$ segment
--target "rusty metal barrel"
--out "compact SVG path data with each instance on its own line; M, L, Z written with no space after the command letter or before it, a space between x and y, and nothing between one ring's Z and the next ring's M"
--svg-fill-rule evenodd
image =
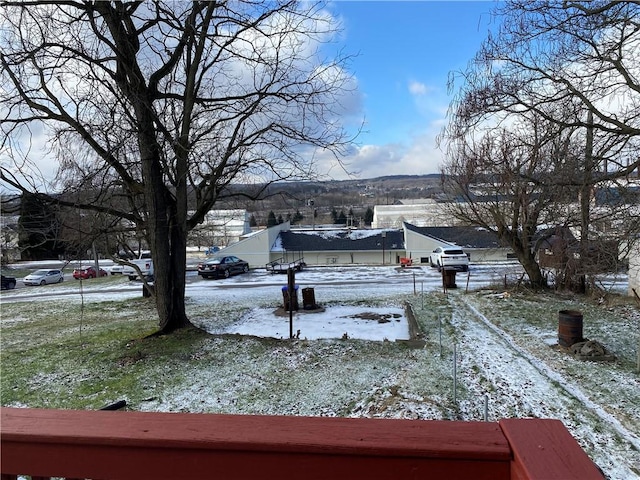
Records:
M572 310L560 310L558 314L558 342L560 346L569 347L574 344L583 341L583 316L580 311Z
M443 269L442 273L443 283L443 287L447 289L452 289L457 288L456 281L456 271L454 270L447 270Z
M315 293L314 288L308 287L302 289L303 309L308 310L312 310L317 308L315 297Z

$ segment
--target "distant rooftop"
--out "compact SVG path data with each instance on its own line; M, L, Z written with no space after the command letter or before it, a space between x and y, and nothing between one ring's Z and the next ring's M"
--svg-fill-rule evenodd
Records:
M402 230L392 229L355 229L323 230L289 231L280 232L281 246L284 250L291 251L338 251L351 250L368 251L402 249L404 248L404 235Z
M428 227L419 227L406 222L404 224L407 229L426 236L449 242L464 248L499 248L504 247L496 234L487 230L478 227L462 226Z

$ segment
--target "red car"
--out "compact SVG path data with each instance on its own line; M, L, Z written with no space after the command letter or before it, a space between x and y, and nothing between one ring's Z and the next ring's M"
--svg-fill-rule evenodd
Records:
M86 279L107 276L107 272L101 268L99 269L99 273L97 273L95 267L89 266L87 267L77 268L73 270L73 275L74 279Z

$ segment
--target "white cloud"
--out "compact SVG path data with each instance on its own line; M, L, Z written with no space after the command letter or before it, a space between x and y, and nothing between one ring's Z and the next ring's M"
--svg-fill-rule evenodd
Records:
M328 158L317 157L320 166L319 171L328 174L331 178L339 180L349 178L348 172L354 173L357 178L373 178L392 175L421 175L438 173L444 157L442 152L436 147L436 136L440 131L442 120L432 122L426 129L410 137L408 143L390 143L381 145L365 144L354 148L352 153L344 158L346 171L338 166Z
M420 96L425 95L427 94L429 90L426 84L420 82L414 81L410 81L409 84L409 91L412 95L416 96Z

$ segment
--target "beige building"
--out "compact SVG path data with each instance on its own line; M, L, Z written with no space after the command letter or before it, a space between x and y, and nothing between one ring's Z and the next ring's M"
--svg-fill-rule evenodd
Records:
M496 235L486 230L475 227L459 227L453 226L441 227L420 227L407 223L403 223L406 246L406 256L412 258L415 263L425 264L429 263L429 257L435 248L442 246L459 246L467 253L472 263L503 262L513 258L511 247L502 247Z
M455 245L460 246L469 255L472 262L506 261L509 257L510 249L500 247L494 235L469 227L419 227L404 222L402 229L380 229L326 228L321 227L292 229L289 223L284 223L249 235L238 242L222 250L219 254L225 255L233 254L249 262L254 269L271 262L281 261L287 263L303 258L306 265L399 265L401 257L411 257L416 264L428 264L431 252L437 247Z
M211 210L205 216L204 221L195 228L189 235L189 244L193 246L206 248L215 247L223 248L234 244L241 240L243 237L251 232L250 223L250 217L247 211L238 209L239 210Z
M403 222L418 226L450 226L455 225L450 215L446 213L445 208L446 204L438 203L433 200L422 200L423 203L415 204L387 205L378 205L374 206L374 213L372 223L372 228L403 228Z

